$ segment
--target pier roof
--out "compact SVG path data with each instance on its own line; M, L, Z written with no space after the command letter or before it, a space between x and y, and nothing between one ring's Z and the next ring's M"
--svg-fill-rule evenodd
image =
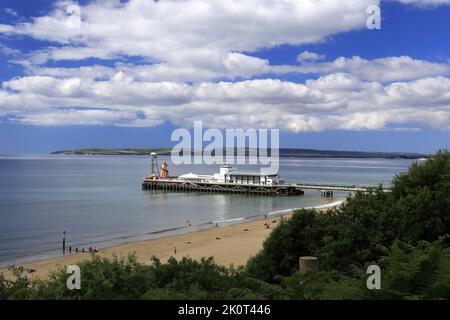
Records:
M275 174L267 174L259 172L251 171L242 171L238 170L234 171L234 170L227 173L226 174L226 175L233 176L266 176L277 175Z

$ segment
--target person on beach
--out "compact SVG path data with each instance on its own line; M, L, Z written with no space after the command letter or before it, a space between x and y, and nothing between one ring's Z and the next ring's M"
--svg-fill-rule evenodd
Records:
M79 249L78 251L78 247L76 247L75 252L78 253Z
M174 253L176 256L177 252L177 249L175 245L174 249Z

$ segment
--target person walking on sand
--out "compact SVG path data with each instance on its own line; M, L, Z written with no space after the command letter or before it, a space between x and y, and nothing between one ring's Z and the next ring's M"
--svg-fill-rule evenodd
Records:
M174 253L176 256L177 252L177 249L175 245L174 249Z

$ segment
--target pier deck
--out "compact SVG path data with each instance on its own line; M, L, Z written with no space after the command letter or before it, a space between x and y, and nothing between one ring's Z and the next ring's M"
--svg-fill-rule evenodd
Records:
M304 193L303 189L299 186L289 184L277 185L246 184L206 182L189 181L178 179L144 179L142 183L142 189L145 190L158 189L162 190L183 191L198 191L224 193L248 194L261 195L277 195L281 196L298 195L303 195Z
M349 185L341 185L325 184L303 183L298 183L296 185L304 189L314 190L327 191L332 191L355 192L360 191L365 192L372 188L376 188L376 186L371 186ZM388 192L391 190L388 188L383 188L383 192Z

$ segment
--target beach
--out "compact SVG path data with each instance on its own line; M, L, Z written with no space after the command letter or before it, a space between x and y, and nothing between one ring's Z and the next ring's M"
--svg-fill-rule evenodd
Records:
M213 256L218 264L227 266L232 265L237 266L245 264L249 258L257 254L262 248L264 241L282 218L289 218L294 209L279 211L263 219L224 226L215 226L208 229L155 239L123 244L103 249L96 253L81 252L68 254L64 256L28 263L20 264L25 270L29 268L36 271L26 275L43 279L48 278L50 271L69 265L76 264L88 258L93 254L103 257L111 257L115 255L119 257L126 257L130 253L134 252L141 263L149 263L152 256L157 256L163 263L172 256L178 259L185 257L196 259ZM322 211L342 204L343 201L336 201L326 205L315 207L316 211ZM0 273L4 273L7 278L12 278L12 272L6 268L1 268Z

